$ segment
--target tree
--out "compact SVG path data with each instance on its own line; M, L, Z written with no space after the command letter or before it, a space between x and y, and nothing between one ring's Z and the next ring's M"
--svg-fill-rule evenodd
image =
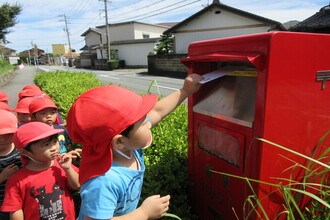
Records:
M13 25L17 24L16 17L22 10L22 6L18 4L12 5L8 5L10 4L6 3L1 6L0 7L0 42L4 43L8 43L8 41L6 41L5 35L11 32L12 31L8 28L15 26Z
M160 41L157 45L157 46L155 50L156 54L162 55L173 54L173 44L174 40L172 36L170 35L161 35L161 37Z

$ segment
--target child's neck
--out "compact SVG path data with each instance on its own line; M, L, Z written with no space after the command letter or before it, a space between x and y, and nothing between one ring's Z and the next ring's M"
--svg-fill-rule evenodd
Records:
M33 171L41 171L49 169L54 163L54 160L43 162L45 161L34 161L30 159L29 158L29 162L25 167L25 168Z
M1 145L0 148L0 156L6 156L14 150L14 145L13 143L11 144L5 145Z
M138 163L135 156L133 152L130 153L132 153L132 157L133 158L129 159L126 158L114 151L113 160L116 163L124 167L135 170L139 170Z

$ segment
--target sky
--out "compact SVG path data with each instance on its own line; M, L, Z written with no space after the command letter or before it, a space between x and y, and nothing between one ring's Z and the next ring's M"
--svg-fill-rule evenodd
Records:
M72 49L79 53L81 48L85 45L84 38L80 36L89 28L105 24L105 5L104 0L0 0L0 5L7 2L12 5L16 3L22 5L23 10L17 17L17 24L9 30L13 31L5 37L11 42L5 46L20 52L32 48L32 44L36 44L38 48L45 50L46 53L52 53L51 44L68 44L68 37L65 31L65 19L66 17L69 34ZM213 0L112 0L107 2L109 24L131 21L135 21L153 24L168 22L179 22L191 16L213 2ZM283 23L294 20L302 21L318 12L323 7L330 4L330 0L224 0L220 3L245 11L270 19Z

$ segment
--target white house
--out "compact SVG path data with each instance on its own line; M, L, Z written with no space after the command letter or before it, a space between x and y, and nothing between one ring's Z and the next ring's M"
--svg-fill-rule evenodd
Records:
M213 3L191 16L174 26L165 31L164 34L174 35L174 50L176 54L186 54L190 43L198 41L222 38L237 36L260 33L272 31L281 31L286 29L281 23L244 11L229 6L221 3L217 0L214 0Z
M125 66L147 66L147 58L148 54L154 51L155 46L158 42L162 33L170 27L132 21L128 22L114 24L110 24L108 30L110 42L110 47L112 51L115 51L114 59L125 60ZM107 60L107 45L106 26L105 25L94 28L90 28L81 35L81 36L85 37L85 46L80 50L84 50L81 54L81 64L83 67L96 65L101 60Z

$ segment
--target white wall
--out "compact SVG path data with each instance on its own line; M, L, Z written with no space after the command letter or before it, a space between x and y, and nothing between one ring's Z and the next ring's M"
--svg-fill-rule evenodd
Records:
M150 52L152 52L156 44L157 43L140 43L138 44L130 44L114 45L110 48L113 49L117 49L118 51L119 60L125 60L125 65L130 66L147 66L148 62L147 57Z
M159 38L162 33L168 29L168 27L163 27L151 25L148 25L139 23L135 23L134 33L135 39L143 39L143 34L147 34L151 37L149 38Z
M100 43L100 35L92 31L90 32L85 35L85 39L86 45L90 46L91 45L99 45Z
M175 34L175 53L179 54L183 53L187 53L188 48L189 44L193 42L214 39L225 38L229 37L260 33L267 32L271 27L260 22L244 17L221 10L217 9L213 9L206 13L202 16L194 19L186 25L179 28ZM215 14L215 11L221 11L221 14Z
M134 26L132 23L128 23L126 24L116 25L110 26L110 41L114 41L129 40L133 40L134 38Z

